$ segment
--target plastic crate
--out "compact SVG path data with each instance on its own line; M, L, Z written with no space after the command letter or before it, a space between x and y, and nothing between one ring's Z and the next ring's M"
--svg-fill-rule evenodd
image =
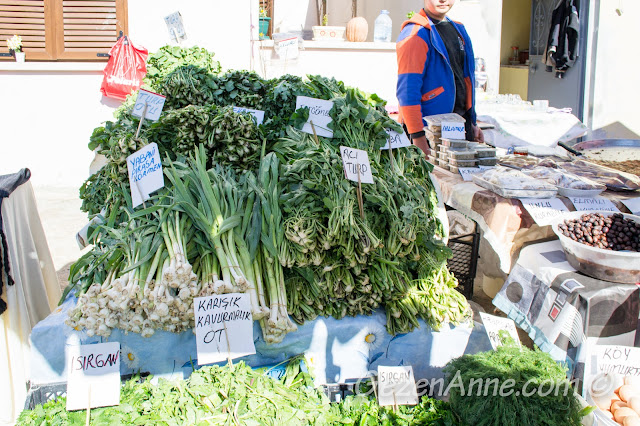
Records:
M58 382L56 383L52 383L40 385L31 385L29 382L29 389L25 401L24 410L32 410L37 406L45 403L49 401L56 401L62 397L66 397L67 389L67 382ZM120 377L123 383L131 379L134 375L125 375ZM148 373L139 373L140 381L141 381L150 374Z
M459 283L457 289L464 295L466 299L471 299L473 295L474 282L477 270L477 265L479 248L480 236L477 225L475 225L474 232L468 234L450 237L448 244L453 253L453 257L447 261L447 266L457 279Z
M325 394L329 399L331 403L338 403L342 401L348 396L357 394L357 387L360 386L362 391L366 392L366 388L371 385L371 377L367 377L369 378L357 379L352 382L347 383L329 384L321 385L321 388ZM428 395L430 390L429 383L425 381L417 381L416 384L418 395ZM372 377L377 380L377 375ZM371 393L372 397L375 393Z

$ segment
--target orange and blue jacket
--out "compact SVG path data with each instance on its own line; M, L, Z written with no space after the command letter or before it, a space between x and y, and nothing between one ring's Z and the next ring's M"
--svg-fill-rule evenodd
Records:
M398 66L397 96L399 103L400 119L406 126L410 134L423 131L425 124L422 117L438 114L453 112L456 95L454 76L445 45L438 32L432 28L433 23L426 15L423 9L403 24L396 46ZM445 18L450 21L462 37L465 47L464 79L466 87L466 109L470 111L471 122L476 125L474 86L475 88L475 61L471 41L463 25Z

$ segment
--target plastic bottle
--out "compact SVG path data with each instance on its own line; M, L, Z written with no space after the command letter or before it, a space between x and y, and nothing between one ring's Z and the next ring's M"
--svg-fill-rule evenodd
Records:
M382 10L380 14L376 19L374 25L374 42L391 42L392 26L392 21L389 15L389 10Z

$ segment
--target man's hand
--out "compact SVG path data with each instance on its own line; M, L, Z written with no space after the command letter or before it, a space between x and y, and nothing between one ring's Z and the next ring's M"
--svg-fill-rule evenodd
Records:
M474 137L474 141L483 143L484 141L484 136L482 131L479 126L475 125L472 125L473 133Z
M412 143L423 151L425 157L429 155L430 151L426 136L422 136L420 137L416 137L412 138Z

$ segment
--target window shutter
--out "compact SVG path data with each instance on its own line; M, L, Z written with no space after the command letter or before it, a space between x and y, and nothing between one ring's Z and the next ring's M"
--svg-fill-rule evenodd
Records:
M50 19L47 15L49 8L45 0L0 0L0 53L8 53L7 39L16 34L22 36L23 46L23 50L26 54L27 60L40 60L53 59L53 45L47 45L47 37L53 35L52 28L48 27L50 23ZM13 60L13 57L8 58L3 56L2 59Z
M108 53L122 31L127 36L128 29L127 16L128 16L126 0L53 0L57 3L56 12L56 25L55 44L58 59L69 60L108 60L97 56L98 53Z

